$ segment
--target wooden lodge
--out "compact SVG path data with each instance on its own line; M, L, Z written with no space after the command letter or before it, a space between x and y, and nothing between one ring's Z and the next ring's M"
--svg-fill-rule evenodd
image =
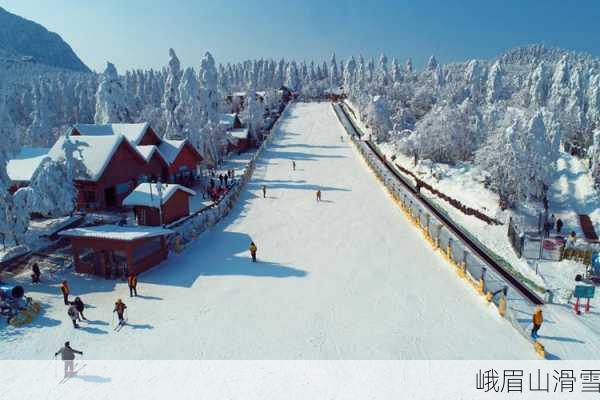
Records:
M173 231L157 227L104 225L90 227L69 229L58 234L71 240L74 266L76 272L96 275L108 278L115 277L124 277L131 273L139 274L158 264L168 257L167 236L175 233Z
M131 192L123 201L123 205L133 207L134 212L137 224L147 226L158 226L170 224L190 214L190 210L189 202L191 196L195 196L195 192L183 186L175 184L163 184L159 185L154 183L142 183Z
M9 176L15 189L27 185L44 157L48 157L57 160L66 158L65 151L72 152L75 164L75 184L78 189L77 208L81 210L102 210L121 206L123 199L141 183L152 181L175 183L191 187L199 174L204 161L199 152L186 140L171 140L161 139L146 122L138 124L77 124L73 126L69 135L61 137L46 153L32 149L9 163L8 168Z

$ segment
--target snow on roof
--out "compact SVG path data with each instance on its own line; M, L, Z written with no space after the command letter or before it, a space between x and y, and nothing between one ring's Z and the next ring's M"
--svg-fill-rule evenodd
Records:
M157 183L140 183L123 201L123 205L132 206L143 206L159 208L160 204L158 194ZM162 184L162 204L166 203L179 189L193 196L196 192L183 186L176 184Z
M174 231L160 227L142 226L129 226L107 225L99 225L101 226L95 226L69 229L59 233L60 236L75 237L84 237L106 239L114 240L129 241L167 235L174 233Z
M78 179L96 181L101 178L104 171L118 147L125 138L120 135L116 136L70 136L69 139L78 149L74 152L74 158L81 161L86 171L85 176L77 176ZM63 145L67 139L62 135L50 150L48 154L52 159L56 160L65 159Z
M256 91L256 94L259 96L264 98L266 96L266 92L264 91Z
M156 145L139 145L134 147L138 150L138 151L144 158L147 162L149 161L155 152L157 152L164 160L164 157Z
M237 114L233 113L229 114L221 114L220 117L219 124L226 126L231 127L234 125L235 119L237 116Z
M244 97L246 96L246 92L234 92L233 95L235 97Z
M168 163L172 164L176 158L186 142L186 140L171 140L163 139L158 149Z
M16 157L8 161L7 166L7 174L12 182L29 182L44 158L48 156L49 148L32 148L24 147Z
M72 126L82 135L97 136L120 135L125 136L131 143L135 144L139 143L149 126L147 122L142 123L124 123L102 124L76 124Z
M247 139L248 137L248 129L246 128L241 128L239 129L233 129L228 131L229 134L235 139Z

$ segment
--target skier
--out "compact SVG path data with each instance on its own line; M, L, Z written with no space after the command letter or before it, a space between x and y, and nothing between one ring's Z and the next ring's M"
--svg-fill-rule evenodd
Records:
M263 198L266 198L266 190L267 190L265 185L263 185L262 188Z
M40 283L40 279L41 273L39 267L37 263L34 263L32 266L32 273L31 277L32 281L32 284L36 283Z
M293 172L294 171L296 170L296 165L295 161L292 161Z
M54 356L56 357L59 354L61 354L61 358L64 363L64 377L67 378L74 375L74 364L75 354L83 355L83 352L74 349L70 347L70 342L68 341L64 343L64 346L57 351Z
M559 217L556 221L556 230L558 234L560 234L563 226L563 222Z
M249 245L249 250L251 254L252 260L254 262L258 261L256 259L256 257L257 247L254 242L251 242L250 247Z
M121 325L125 323L124 318L124 313L127 307L122 301L121 299L118 299L116 303L115 302L115 307L112 313L116 312L119 320L119 324Z
M316 195L316 200L320 202L321 200L321 191L319 190L317 190Z
M219 175L220 187L223 187L223 181L224 179L223 174L221 174Z
M226 188L228 184L228 180L229 178L227 173L225 176L224 174L224 180L225 186Z
M541 306L539 306L539 305L535 307L534 312L532 317L533 327L531 333L531 337L535 340L537 340L538 336L538 332L543 322L543 316Z
M128 278L128 285L130 293L130 297L132 297L135 295L137 298L137 289L136 291L137 283L137 277L135 273L131 273Z
M75 305L70 305L67 311L68 316L69 316L72 321L74 329L75 328L79 328L79 324L78 326L77 321L79 319L79 315Z
M85 305L80 297L76 297L74 301L70 303L73 307L74 306L77 312L77 318L80 322L82 320L87 320L83 313L84 309L85 309Z
M65 305L69 305L69 301L68 298L70 293L70 289L67 281L65 280L64 279L61 283L60 289L63 295Z
M343 136L340 136L340 137L341 142L345 141L343 140Z

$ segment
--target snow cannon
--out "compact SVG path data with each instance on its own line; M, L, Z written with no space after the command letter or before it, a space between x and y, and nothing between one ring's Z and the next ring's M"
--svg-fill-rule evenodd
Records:
M9 324L16 327L24 325L32 322L34 317L38 315L41 309L41 307L39 303L33 301L32 298L24 296L25 292L22 286L17 285L13 287L0 287L0 315L6 316Z

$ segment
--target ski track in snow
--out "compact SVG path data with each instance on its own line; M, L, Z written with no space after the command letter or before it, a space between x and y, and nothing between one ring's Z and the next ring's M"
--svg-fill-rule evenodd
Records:
M178 255L172 254L166 262L139 277L139 295L147 297L129 298L125 283L66 273L73 293L94 307L86 310L86 316L95 322L82 322L80 331L72 329L57 284L31 287L24 275L21 280L29 294L44 303L45 312L29 326L17 329L0 325L0 359L49 359L66 339L74 348L85 351L85 359L500 359L536 359L531 344L521 336L471 289L429 245L401 212L369 170L347 137L342 144L340 136L345 134L329 103L296 104L289 107L272 142L257 163L255 174L229 216ZM129 323L118 332L111 331L113 302L120 296L128 306ZM258 245L258 264L251 263L247 249L251 239ZM324 194L322 203L314 199L317 188ZM267 185L267 198L262 199L261 186ZM291 160L297 162L297 171L292 171Z

